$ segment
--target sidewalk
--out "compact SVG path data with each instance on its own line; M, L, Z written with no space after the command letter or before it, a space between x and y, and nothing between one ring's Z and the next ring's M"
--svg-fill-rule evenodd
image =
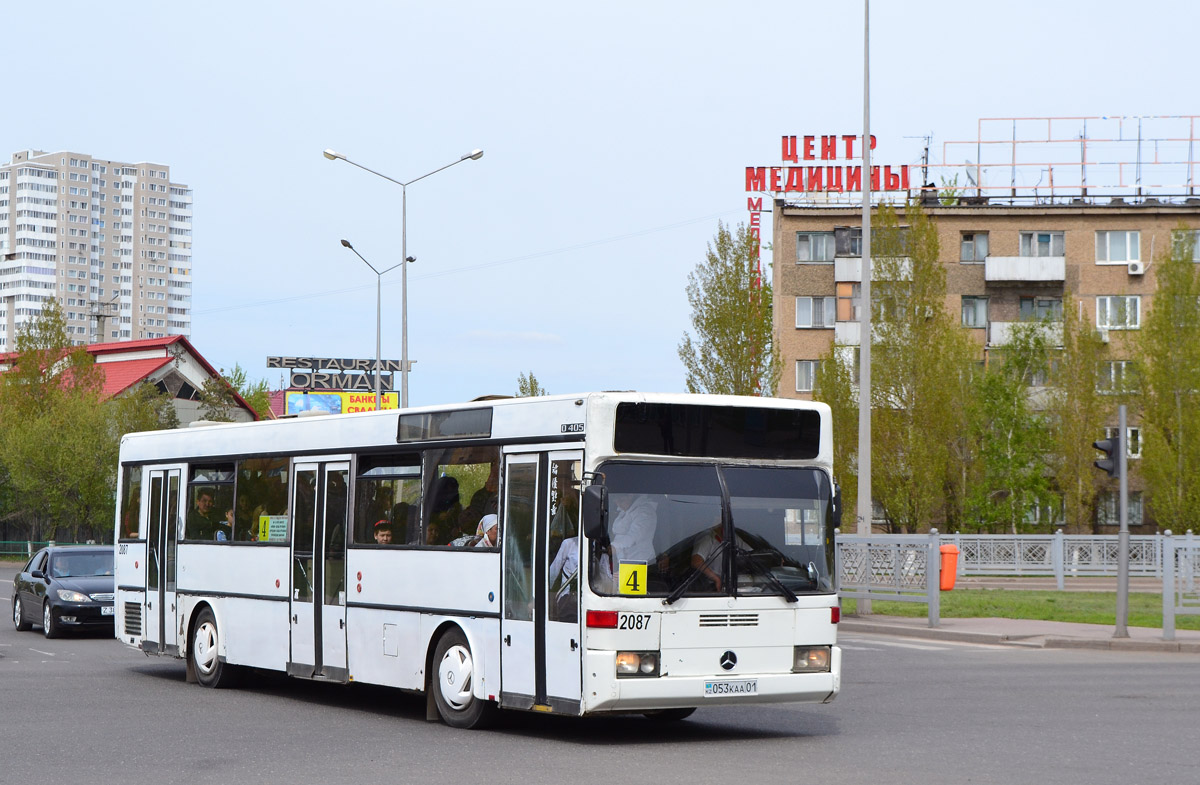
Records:
M1161 628L1128 627L1129 638L1113 639L1114 626L1000 618L942 618L938 627L929 627L927 618L896 617L873 614L865 616L851 615L842 617L839 627L844 631L849 632L995 645L1017 645L1042 648L1080 648L1125 651L1149 651L1200 654L1200 630L1176 630L1175 641L1163 641Z

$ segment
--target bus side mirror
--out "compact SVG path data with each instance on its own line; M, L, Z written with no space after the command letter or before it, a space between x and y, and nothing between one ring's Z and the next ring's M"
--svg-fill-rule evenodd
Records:
M583 522L585 535L590 539L605 539L607 534L608 500L607 487L601 484L592 484L584 487L582 506Z

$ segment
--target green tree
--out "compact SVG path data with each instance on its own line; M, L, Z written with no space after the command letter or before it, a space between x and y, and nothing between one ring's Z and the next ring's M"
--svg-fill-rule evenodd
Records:
M531 370L528 375L521 373L518 380L518 389L515 397L533 397L549 395L549 392L545 388L541 387Z
M268 383L262 379L255 382L249 381L247 373L237 363L228 374L221 368L219 376L207 378L198 393L201 406L201 417L206 420L217 422L225 422L234 421L233 413L241 407L236 399L238 395L248 404L260 418L268 415L270 408Z
M17 332L11 369L0 377L0 459L10 483L12 516L24 523L34 538L89 536L103 530L112 517L112 484L115 479L115 451L105 409L101 404L102 373L83 347L71 346L61 310L53 299L45 300L41 314Z
M1083 533L1092 531L1098 482L1102 475L1091 466L1097 455L1091 444L1103 434L1102 427L1114 407L1102 392L1102 376L1109 353L1108 346L1076 300L1068 294L1063 299L1062 348L1051 368L1049 395L1046 411L1052 437L1049 463L1055 486L1062 495L1064 526L1068 532Z
M1139 340L1141 363L1141 433L1143 438L1141 468L1148 492L1148 502L1160 527L1180 531L1193 526L1200 515L1200 275L1194 262L1194 234L1182 225L1174 234L1170 250L1155 262L1157 290L1145 318Z
M946 517L947 487L953 480L950 444L966 429L963 376L969 373L976 350L945 307L946 271L940 261L936 226L915 202L906 207L907 228L900 225L896 211L888 205L879 208L877 230L872 239L873 274L872 319L872 477L873 495L885 511L890 528L906 532L919 531Z
M1046 463L1050 447L1050 434L1043 414L1035 409L1030 384L1035 379L1044 379L1049 365L1049 322L1016 323L1010 332L1008 342L999 350L987 369L976 376L975 391L968 408L976 470L967 490L965 528L985 532L1009 532L1015 534L1028 530L1027 515L1031 510L1049 506L1052 500Z
M689 393L704 393L770 396L775 394L780 374L780 361L772 330L772 289L769 282L757 280L758 241L743 224L732 232L720 222L715 240L709 243L706 259L688 276L687 296L691 309L691 321L696 338L685 332L677 352L686 370L686 383Z
M855 381L857 377L857 356L856 347L835 344L827 355L821 358L814 381L814 399L830 405L833 430L833 474L842 491L843 509L852 521L857 504L858 413L859 409Z

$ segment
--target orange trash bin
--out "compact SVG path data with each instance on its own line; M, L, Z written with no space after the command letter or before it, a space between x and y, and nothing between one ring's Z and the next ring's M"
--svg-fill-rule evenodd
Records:
M940 546L941 567L940 572L940 591L951 591L955 585L959 550L955 544L945 544Z

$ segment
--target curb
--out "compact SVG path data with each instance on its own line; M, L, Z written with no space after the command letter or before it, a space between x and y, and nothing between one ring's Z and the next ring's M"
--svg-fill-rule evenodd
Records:
M1113 651L1200 654L1200 642L1101 638L1074 638L1039 635L1020 636L997 633L967 632L936 628L899 625L843 618L838 626L844 631L921 639L991 645L1005 645L1044 648L1105 650Z

